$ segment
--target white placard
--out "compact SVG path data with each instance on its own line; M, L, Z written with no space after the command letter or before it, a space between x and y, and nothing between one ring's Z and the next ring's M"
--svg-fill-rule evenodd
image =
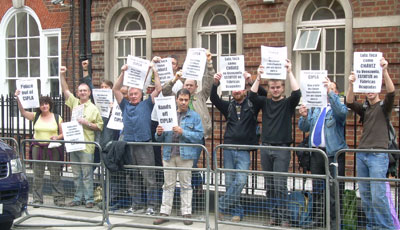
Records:
M85 117L83 116L84 112L84 104L82 104L73 108L71 117L71 121L77 121L79 119Z
M316 107L327 107L327 89L323 83L327 76L327 70L317 70L313 71L311 70L309 71L300 71L300 79L301 84L300 85L303 103L307 108Z
M380 65L380 61L382 57L382 52L354 52L354 72L356 77L356 81L354 83L354 92L373 93L378 93L381 91L382 79L382 68Z
M65 142L66 141L84 141L83 126L76 121L72 121L70 122L66 122L62 123L62 129ZM85 150L86 146L85 144L81 143L67 143L65 144L66 152L71 152Z
M96 105L99 109L101 116L104 117L108 118L110 116L110 112L111 110L110 106L113 100L113 94L111 89L93 89L93 97Z
M40 106L39 101L39 97L37 84L37 80L35 79L31 79L29 80L16 80L16 87L20 92L19 96L18 97L24 109L33 108L37 108Z
M187 55L182 69L183 73L183 77L187 79L193 79L198 81L202 80L205 69L205 66L207 58L206 54L206 50L202 48L190 48L187 53Z
M158 74L160 78L161 85L163 85L167 82L173 79L174 77L172 65L172 58L163 58L165 59L161 59L159 63L155 63L155 67L157 70Z
M0 214L3 214L3 205L4 204L0 203Z
M155 98L155 107L157 107L157 113L159 125L163 127L165 132L166 131L172 131L173 126L178 126L176 107L175 96L169 96L165 97L159 97Z
M285 80L287 75L285 66L287 57L287 47L273 47L261 46L261 63L264 67L264 74L260 77L268 79L278 79Z
M228 91L243 90L245 87L245 79L243 75L244 71L244 57L243 55L240 55L236 56L221 56L219 61L220 71L222 73L221 84L221 90L224 91Z
M115 101L113 105L112 113L107 125L107 128L117 130L122 130L123 128L123 119L122 112L117 102Z
M124 85L140 89L143 89L145 80L148 73L150 62L147 60L136 57L129 55L128 56L127 61L128 69L125 71L123 85ZM151 76L150 74L149 77Z

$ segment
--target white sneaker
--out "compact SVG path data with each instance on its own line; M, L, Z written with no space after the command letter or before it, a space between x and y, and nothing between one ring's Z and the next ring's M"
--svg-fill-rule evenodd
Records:
M145 211L143 207L131 207L131 208L123 212L125 213L140 214L146 213L145 212Z
M146 213L146 215L149 215L154 216L155 214L155 212L153 208L147 208Z

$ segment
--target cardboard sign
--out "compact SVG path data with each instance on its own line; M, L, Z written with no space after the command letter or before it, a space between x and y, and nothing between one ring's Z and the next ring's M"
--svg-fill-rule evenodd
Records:
M111 108L110 107L113 101L113 94L111 89L93 89L93 97L96 105L99 109L101 116L104 117L108 118L110 115Z
M117 130L123 130L123 119L122 112L117 102L114 102L111 116L108 122L107 127L107 128Z
M238 56L221 56L219 61L220 69L221 74L222 72L221 85L221 90L224 91L230 91L243 90L245 87L245 79L243 75L244 71L244 58L243 54Z
M125 71L123 85L124 85L140 89L142 90L144 86L144 83L148 73L150 62L147 60L136 57L129 55L127 59L127 61L128 69Z
M314 71L310 70L311 71L300 71L300 79L301 84L300 85L303 103L307 108L316 107L327 107L327 89L323 83L327 76L327 71L325 70Z
M157 113L159 125L163 127L165 132L166 131L172 131L173 126L178 126L177 114L176 107L175 96L169 96L165 97L159 97L155 98L155 107L157 107Z
M285 80L286 78L287 72L285 67L287 56L287 47L273 47L261 46L261 57L262 55L261 63L264 67L264 74L260 77L264 78L269 79L278 79Z
M201 81L203 77L205 69L205 66L207 58L206 54L206 50L202 48L190 48L188 51L182 70L183 72L183 77L189 79L193 79L199 81Z
M161 59L159 63L155 63L155 67L157 70L158 74L160 78L161 85L163 85L167 82L173 79L174 77L172 65L172 58L163 58L165 59Z
M16 87L20 92L19 96L18 97L24 109L32 108L36 108L40 107L39 100L39 96L37 84L37 80L35 79L31 79L29 80L16 80Z
M83 128L81 124L80 124L76 121L72 121L70 122L66 122L62 123L62 130L65 142L66 141L85 141L84 139ZM65 146L67 152L81 151L86 149L86 144L82 143L66 143Z
M381 91L382 79L382 68L380 65L380 61L382 57L382 52L354 52L354 72L356 77L356 81L354 83L354 92L373 93L378 93Z

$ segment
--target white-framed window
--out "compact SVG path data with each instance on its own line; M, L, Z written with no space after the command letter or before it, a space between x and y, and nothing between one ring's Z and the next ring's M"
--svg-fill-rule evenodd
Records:
M11 8L5 14L0 24L0 64L6 68L0 68L0 79L6 87L1 87L0 92L3 95L9 94L13 95L16 88L16 79L38 79L39 93L43 95L57 95L60 93L59 72L60 54L61 50L60 46L61 28L53 29L43 30L41 26L40 21L33 10L26 6L19 9Z
M145 59L147 55L146 52L146 24L142 14L139 11L133 10L119 16L115 28L114 38L115 42L114 46L115 48L115 65L117 66L116 71L118 73L120 69L126 62L128 54Z
M297 65L300 66L300 70L327 70L329 78L337 83L340 92L344 92L345 88L345 73L346 59L345 42L346 38L345 33L346 29L345 12L342 6L338 0L326 0L322 1L316 0L308 0L301 8L302 10L296 25L296 39L293 48L296 53Z

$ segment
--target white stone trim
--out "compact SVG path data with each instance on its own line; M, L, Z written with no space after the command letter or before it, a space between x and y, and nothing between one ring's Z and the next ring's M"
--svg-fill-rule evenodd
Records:
M180 28L176 28L158 29L153 29L152 32L152 38L171 38L182 37L186 37L186 28L182 27Z
M362 28L381 27L393 27L400 26L400 15L395 15L397 16L386 16L372 17L368 17L354 18L353 21L353 28Z
M283 22L276 22L274 23L257 23L247 24L243 24L243 33L246 34L264 33L281 32L285 32L285 23Z

